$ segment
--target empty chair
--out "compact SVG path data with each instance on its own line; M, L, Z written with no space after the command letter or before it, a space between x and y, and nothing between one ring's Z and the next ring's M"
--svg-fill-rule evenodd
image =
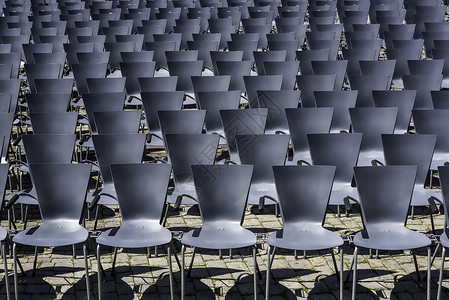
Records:
M317 40L311 39L313 40L309 40L309 46L310 50L328 49L329 51L329 60L336 60L338 52L340 40Z
M299 61L291 61L279 62L267 61L263 63L266 75L282 75L283 77L281 89L284 90L291 90L295 87L296 81L296 75L298 75L299 67Z
M11 79L17 79L18 76L21 59L21 54L17 52L12 52L10 53L0 53L0 63L3 64L11 64L12 68L11 69Z
M347 69L346 71L348 75L361 75L360 66L360 61L376 61L378 57L377 55L376 57L376 51L373 49L344 49L342 50L343 58L348 61Z
M449 135L447 131L449 111L448 109L434 109L425 110L413 109L412 114L416 134L434 134L438 136L430 168L432 170L436 170L438 166L442 166L449 161Z
M345 77L348 61L346 60L341 60L337 61L311 61L312 66L312 70L314 75L328 75L335 74L336 76L334 90L341 90Z
M136 52L130 51L132 52L120 52L121 60L123 62L144 62L153 61L154 53L153 51L146 51Z
M245 84L247 97L249 104L251 108L259 108L258 103L257 92L260 90L281 90L283 77L282 75L267 75L263 76L242 76Z
M174 91L176 90L177 80L177 76L168 76L164 77L142 77L138 78L138 81L141 93L142 95L142 92L161 91Z
M431 91L436 91L440 90L442 83L443 75L437 74L428 74L424 75L404 75L403 78L404 88L407 90L416 90L417 92L414 105L414 109L432 109L433 105L431 97Z
M141 112L138 110L134 111L94 111L93 115L96 131L99 134L118 133L116 134L138 133L139 127L140 126Z
M147 142L153 145L163 146L164 138L162 134L161 129L159 122L158 111L161 110L165 111L172 110L181 110L184 96L184 93L180 91L176 91L172 90L174 91L141 92L143 106L145 113L146 121L148 126L149 132Z
M230 160L236 163L239 163L239 159L236 142L236 134L262 134L264 133L268 112L268 108L255 108L251 109L220 110L221 119L229 152Z
M107 70L107 63L99 63L97 64L73 64L72 67L73 73L75 80L78 93L80 95L88 91L87 87L86 78L105 78Z
M23 47L24 59L26 63L34 63L34 60L33 53L51 53L53 50L53 45L49 43L41 44L30 44L26 43L21 46Z
M379 90L384 91L389 89L388 83L389 83L391 77L387 74L383 74L381 75L358 75L348 76L349 82L352 90L358 90L358 94L357 98L356 107L373 107L374 105L372 93Z
M31 92L35 93L36 89L34 83L34 79L59 79L62 72L63 66L59 64L55 63L49 64L25 64L25 70L27 77L27 79Z
M215 76L218 75L217 62L218 61L242 61L243 57L243 51L211 51L210 53L214 74Z
M120 67L119 63L123 60L121 60L121 52L127 52L134 51L135 43L129 42L105 42L104 47L105 45L105 51L111 52L110 53L109 64L112 71L113 71L120 68Z
M362 138L362 134L354 133L330 133L328 134L309 134L308 139L313 165L325 165L336 166L336 171L334 181L330 198L329 205L337 205L337 213L340 214L340 206L345 204L345 198L353 201L358 198L357 189L351 186L353 175L353 169L357 164L358 157Z
M322 227L322 223L325 217L326 212L326 208L328 204L335 172L335 167L327 166L274 166L273 169L276 187L283 225L283 229L277 231L271 234L268 238L266 286L266 299L269 299L269 289L270 271L274 257L271 256L277 248L292 250L298 250L311 251L329 249L333 258L335 271L338 275L338 270L332 248L341 246L344 242L338 234ZM340 247L340 273L337 279L340 279L340 298L343 299L343 286L342 282L343 270L343 251ZM310 189L311 185L317 189Z
M333 112L333 108L287 108L285 111L293 148L293 157L287 161L287 164L294 164L311 163L311 156L307 136L308 134L329 133Z
M270 39L272 40L268 40L268 46L271 52L272 51L286 51L286 56L285 61L294 61L296 55L295 55L297 50L301 48L302 42L301 44L300 40L295 39L289 40L278 40Z
M104 49L104 44L106 41L106 36L104 35L96 35L92 36L79 36L77 37L78 43L94 43L94 52L102 52Z
M203 61L168 61L168 67L170 76L178 76L177 86L177 90L187 92L193 93L193 88L191 78L193 76L201 76L203 65Z
M246 89L243 78L245 76L250 76L251 70L253 63L250 61L217 61L217 67L218 75L231 75L230 90L241 90L243 93Z
M155 62L150 61L148 62L120 62L120 67L123 77L126 77L126 81L125 86L128 98L127 103L129 105L140 105L140 88L138 79L141 77L151 77L154 75L155 67Z
M227 75L222 76L192 76L191 79L194 92L195 96L196 101L198 97L198 92L211 92L228 91L229 89L231 76Z
M79 63L77 55L78 52L93 52L94 50L95 44L93 43L73 43L69 44L64 44L64 49L66 53L68 66L71 70L72 64L77 64Z
M349 112L349 108L355 107L358 91L314 91L314 99L317 107L332 107L334 110L332 118L330 130L329 132L334 133L345 132L349 132L351 125L351 120Z
M393 49L386 49L386 53L388 60L392 59L396 60L395 69L393 76L393 80L400 80L403 75L409 74L408 69L408 60L417 60L421 59L422 50L423 46L423 40L393 40Z
M174 51L176 48L176 43L173 41L163 41L159 42L147 42L145 43L145 47L147 51L154 51L154 57L153 59L156 64L156 70L159 70L161 68L167 68L167 62L165 54L165 51Z
M375 50L375 56L379 58L380 51L382 44L382 40L380 39L366 40L352 39L350 44L351 48L349 49L357 49L369 51L370 50Z
M191 165L201 164L210 165L214 164L219 140L219 136L210 134L165 134L167 149L167 155L172 166L173 171L174 189L169 192L167 199L167 204L174 204L177 209L181 204L188 205L192 205L197 204L198 198L193 180L191 169Z
M395 60L375 60L373 61L359 61L361 75L383 75L387 74L390 78L388 82L388 88L391 86L396 62Z
M36 247L56 247L73 245L83 243L84 262L87 292L87 298L90 299L90 287L87 257L87 245L88 232L80 223L90 175L90 166L79 164L32 164L30 167L36 190L43 222L41 225L22 231L14 236L13 241L14 272L15 294L18 298L19 286L17 268L18 261L17 250L17 245L24 245Z
M313 75L313 73L311 61L328 61L329 59L329 53L330 53L329 49L318 49L320 50L298 51L296 52L296 56L300 64L300 71L301 75Z
M404 226L412 194L417 171L417 166L388 166L384 167L358 167L354 169L355 177L360 197L359 200L363 218L364 229L357 233L354 237L355 248L353 257L354 265L352 298L355 300L357 280L356 274L357 268L357 258L359 247L374 249L393 251L411 249L415 249L424 247L428 247L427 290L427 299L430 299L430 270L431 252L430 248L431 240L423 234L409 229ZM417 263L415 264L419 279L419 272ZM416 261L415 251L413 253L414 260Z
M260 108L268 108L268 113L265 131L265 133L271 134L276 133L284 133L289 134L289 129L286 116L286 108L297 108L299 104L300 98L300 91L285 90L276 91L264 90L259 90L257 94L258 102Z
M1 162L3 163L7 161L8 157L8 153L10 149L10 141L12 130L13 120L14 116L14 112L9 112L11 113L0 113L0 135L4 136L2 149L1 156Z
M198 201L201 213L203 224L201 228L190 231L183 235L181 240L182 246L181 253L182 257L181 268L181 296L183 299L185 286L184 270L185 254L185 247L189 246L201 249L236 249L246 247L253 247L254 281L254 295L256 298L257 292L257 271L256 250L255 246L256 242L256 236L250 231L241 226L243 219L251 177L253 170L253 166L215 165L194 165L192 170L195 186L198 191Z
M172 33L170 34L153 34L154 42L174 42L175 44L175 49L173 50L179 51L180 49L181 42L182 38L182 34L180 33ZM148 47L147 50L149 50Z
M72 78L64 78L62 79L35 79L34 82L37 93L48 93L55 94L53 93L59 94L57 93L64 94L72 94L72 90L74 85L74 79Z
M252 62L253 63L254 63L254 59L253 52L257 51L258 47L258 40L259 39L255 40L249 38L245 39L241 38L238 39L234 38L234 36L243 36L250 35L249 33L247 34L243 34L233 35L233 36L233 40L227 42L228 47L229 51L243 51L243 60L247 60Z
M441 75L443 71L444 64L444 60L440 59L433 59L431 60L410 60L409 59L408 64L410 75L430 75L434 74L437 75Z
M449 91L447 90L440 90L438 91L431 91L431 96L433 104L434 109L445 109L449 108L449 93L448 95Z
M173 278L171 265L172 237L171 232L159 224L160 219L164 208L165 200L170 176L171 166L158 164L112 164L111 169L123 223L118 227L102 232L96 239L97 246L98 272L98 292L100 300L102 296L102 282L101 278L102 270L100 262L100 245L118 248L144 248L168 244L168 251L170 287L171 296L173 296ZM115 269L115 258L112 267L113 272Z
M316 107L313 94L316 91L331 91L335 90L335 85L336 77L335 73L330 75L300 75L296 76L297 80L298 89L301 90L301 107Z
M78 113L74 112L55 112L48 111L44 112L30 112L30 119L34 135L40 135L38 134L49 135L71 135L75 134L76 124L77 126ZM72 143L71 148L68 148L68 152L72 155L73 149L73 140ZM51 140L47 140L45 143L52 144ZM69 163L72 156L65 156L69 159ZM60 151L64 153L62 145ZM30 145L29 149L33 148L33 144ZM57 156L57 154L52 154L53 156ZM23 135L24 139L27 135ZM44 163L46 161L38 161Z
M360 107L356 108L350 108L349 110L351 118L352 130L355 133L363 133L363 134L358 161L358 166L364 166L371 165L372 160L383 161L383 155L381 138L381 134L392 134L394 131L398 111L398 107Z
M272 166L284 165L288 148L290 137L289 135L259 134L242 135L238 134L235 137L237 148L241 164L253 165L254 169L247 203L249 205L258 205L259 209L263 209L264 205L268 205L277 204L277 197Z
M412 90L394 90L390 91L373 91L373 98L375 107L398 107L398 113L396 121L394 133L398 134L407 133L410 125L411 114L415 101L416 95L416 91Z
M89 93L97 93L118 92L124 92L125 90L125 84L126 78L124 77L112 77L108 78L87 78L86 80L87 86Z
M264 64L265 61L280 62L285 61L286 53L286 51L255 51L253 53L255 61L256 69L258 75L266 75L265 71Z
M219 37L218 40L214 40L200 39L192 41L187 41L187 47L191 52L191 50L195 50L199 51L198 55L198 59L203 61L204 65L204 68L208 68L209 70L213 71L213 66L210 55L210 51L218 51L219 41ZM215 34L207 34L209 35L204 35L206 36L213 35Z

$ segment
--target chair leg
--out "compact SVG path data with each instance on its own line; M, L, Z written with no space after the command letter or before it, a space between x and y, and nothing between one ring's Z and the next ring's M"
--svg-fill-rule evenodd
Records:
M38 256L38 247L35 247L35 251L34 258L33 267L32 276L34 276L36 271L37 260Z
M337 281L340 281L340 276L339 271L338 269L336 260L335 255L332 248L331 250L330 248L331 252L332 259L334 266L334 268L336 273Z
M168 245L167 250L168 259L169 267L169 271L170 289L170 299L173 300L174 298L173 281L172 263L171 252L171 247L172 246Z
M266 280L266 288L265 299L268 300L269 298L269 288L270 272L271 262L270 264L271 253L271 249L270 245L268 245L267 250L267 263Z
M357 268L357 263L358 247L356 246L354 251L353 258L354 265L353 274L352 292L352 296L351 299L354 300L355 300L356 294L356 290L357 280L356 276Z
M177 255L175 251L176 248L175 247L172 241L170 243L170 247L172 248L173 252L173 254L178 265L179 269L181 269L181 264Z
M17 300L19 299L18 290L18 282L17 265L17 254L16 243L13 243L13 258L14 276L14 285L15 299Z
M97 254L97 267L98 285L98 299L101 300L102 298L102 272L100 256L100 244L97 244L97 250L96 248Z
M7 297L8 300L10 299L10 294L8 272L7 262L6 247L5 241L3 241L2 244L2 253L4 264L4 273L6 289Z
M443 277L444 266L445 260L446 249L444 246L442 250L441 263L440 272L439 276L438 289L437 296L437 300L440 300L441 298L442 283Z
M343 280L344 262L344 254L343 247L340 247L340 300L343 300L343 284L344 286Z
M189 277L191 277L191 272L193 265L194 260L196 252L196 248L194 246L193 251L193 252L191 260L189 267L188 274L187 272L187 277L191 278Z
M429 245L427 248L428 263L427 274L427 300L430 300L431 298L431 249Z
M83 251L85 268L86 276L86 285L87 295L87 299L90 300L90 295L91 293L90 288L89 271L88 267L87 250L87 244L85 241L83 244Z
M114 253L112 267L111 271L111 275L115 275L115 267L117 255L118 249L117 251L117 247L114 247Z
M419 273L419 268L417 262L416 255L412 249L412 253L414 261L416 271L417 275L417 277L418 281L422 281L421 277Z
M74 245L76 244L72 245L72 255L73 259L76 259L76 245Z
M185 286L185 277L184 273L185 259L185 247L186 246L182 245L181 250L181 300L184 300Z
M256 260L257 251L256 246L253 246L253 261L254 265L253 276L254 284L253 282L254 292L254 299L257 300L257 268L257 258Z

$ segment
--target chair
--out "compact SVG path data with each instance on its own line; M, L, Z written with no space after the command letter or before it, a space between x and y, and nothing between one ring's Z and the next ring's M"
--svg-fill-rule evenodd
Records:
M259 90L281 90L283 77L282 75L266 75L262 76L243 76L247 98L251 108L258 108L258 99L257 94Z
M148 51L154 51L154 56L153 60L156 64L155 67L157 72L160 68L168 69L167 68L167 62L165 54L165 51L174 51L176 48L176 43L173 41L163 41L159 42L145 42L145 49Z
M241 165L254 165L247 205L257 205L261 211L266 205L278 204L277 199L276 189L272 167L279 165L284 165L288 148L290 137L289 135L263 134L255 134L243 135L237 134L235 137L236 144Z
M243 92L246 91L246 87L244 83L243 76L250 76L251 70L253 63L250 61L216 61L218 75L231 75L231 80L229 90L239 90Z
M286 116L286 109L291 108L297 108L299 104L301 91L285 90L275 91L263 90L259 90L257 93L258 102L260 108L268 108L268 113L265 131L265 133L271 134L278 133L282 133L289 134L289 129Z
M430 92L440 90L442 85L443 75L439 74L428 74L424 75L403 75L404 90L416 90L417 92L413 109L432 109L433 105L431 96Z
M12 65L11 74L11 79L17 79L19 73L19 69L21 60L21 54L16 52L12 52L10 53L0 53L0 64L10 64Z
M348 61L346 60L340 60L336 61L311 61L312 66L312 70L314 75L329 75L334 74L336 75L334 89L337 91L342 89L343 84L345 77Z
M35 79L34 82L35 87L38 94L46 93L49 94L72 94L72 90L74 85L74 79L72 78L65 78L61 79Z
M227 143L230 160L236 163L239 163L239 159L236 142L236 134L262 134L264 133L268 112L268 108L256 108L254 109L242 109L224 110L220 110L220 114L225 136Z
M408 64L410 75L430 75L434 74L436 75L440 75L443 73L443 69L445 61L446 60L440 59L433 59L431 60L410 60L409 59Z
M357 275L356 277L357 265L357 258L358 252L361 247L365 248L392 251L411 249L413 250L418 248L427 247L428 256L427 277L427 299L430 299L431 260L430 239L421 233L410 230L404 226L413 190L414 183L417 171L417 166L387 166L385 167L358 167L354 168L355 178L360 196L359 201L362 213L364 229L354 236L354 242L355 248L353 258L354 265L352 299L355 299L356 295ZM415 251L413 252L413 257L416 263ZM417 267L418 278L419 276L419 271Z
M144 40L144 36L139 34L134 34L130 35L116 35L115 38L116 42L119 43L131 43L135 46L134 47L132 51L140 52L141 50L142 52Z
M160 125L159 121L158 112L160 110L166 111L171 110L181 110L184 96L184 93L180 91L163 91L159 92L141 92L143 106L145 113L146 120L149 130L149 134L147 139L147 143L151 143L153 145L161 146L165 144L163 144L164 138L162 134ZM156 139L152 138L156 136Z
M255 60L256 70L258 75L266 75L264 66L264 62L266 61L270 61L281 62L285 61L286 53L285 49L284 51L254 51L253 54Z
M431 96L433 104L434 109L445 109L449 108L448 94L449 92L448 90L441 90L437 91L431 91Z
M112 71L116 71L115 70L120 68L121 56L121 52L127 52L134 51L135 45L135 43L131 42L105 42L104 46L106 51L110 53L109 64Z
M212 71L213 71L213 65L211 60L210 53L212 51L218 51L219 41L219 37L218 40L209 39L211 40L203 39L199 39L192 41L187 41L187 47L190 51L194 50L198 51L198 59L203 61L204 65L204 68L206 68ZM209 34L206 36L213 35L220 35L218 34Z
M27 77L28 84L31 92L36 94L36 89L34 83L34 79L59 79L61 74L62 74L63 66L55 63L49 64L25 64L25 70Z
M313 40L309 40L309 49L311 50L328 49L329 51L329 60L336 60L338 52L339 46L340 41L331 39L332 40L319 40L311 39Z
M72 43L70 44L64 44L64 49L66 53L67 57L67 63L69 68L71 69L72 65L73 64L77 64L79 63L77 55L78 52L84 52L86 53L93 52L95 44L93 43Z
M329 133L333 112L333 108L287 108L285 110L286 118L288 123L293 149L293 157L288 159L287 164L294 164L311 163L311 156L307 136L308 134Z
M219 136L214 134L205 134L197 133L195 134L166 134L165 137L167 148L167 156L172 165L173 173L174 189L170 190L167 199L167 204L173 204L176 209L182 204L187 205L194 205L198 203L198 197L193 180L191 165L201 164L210 165L214 164L219 141Z
M254 64L254 59L253 52L257 51L258 47L258 33L257 35L257 39L253 39L253 35L252 37L250 32L245 34L231 34L232 40L227 42L228 47L229 51L243 51L243 60L246 61L250 61ZM245 38L241 37L240 36L245 36L243 37ZM239 37L237 38L238 35Z
M242 61L243 57L243 51L211 51L210 54L214 73L215 76L219 75L218 74L217 61Z
M313 73L311 61L328 61L329 59L329 50L327 49L318 49L320 50L298 51L296 52L296 56L300 64L300 71L301 75L313 75Z
M267 61L263 63L266 75L282 75L283 77L281 89L284 90L290 90L294 89L296 82L296 76L298 75L299 67L299 61L291 61L279 62Z
M73 74L75 79L77 90L79 95L81 95L88 92L86 80L88 78L105 78L107 71L107 63L100 63L96 64L73 64L72 66Z
M234 249L246 247L252 247L253 251L254 277L254 298L257 298L257 285L256 236L250 231L241 227L243 214L246 204L253 168L252 166L214 165L194 165L192 170L195 186L198 192L198 201L201 213L203 224L201 228L192 230L184 234L181 240L182 245L181 254L181 299L184 299L185 279L185 251L186 246L198 248L215 249Z
M143 248L163 245L168 244L167 252L169 263L170 292L173 299L173 278L171 265L172 235L170 231L159 224L163 210L170 176L171 166L159 164L112 164L111 169L123 223L118 227L113 228L101 233L96 239L97 247L98 271L98 291L99 299L102 299L102 281L101 277L102 271L100 260L101 249L101 245L117 248ZM112 273L115 269L115 258L112 267Z
M415 127L415 132L418 134L435 134L438 136L437 141L430 168L432 170L436 170L439 166L443 166L449 159L448 157L449 153L449 135L447 131L449 113L449 109L419 110L415 109L411 111Z
M48 43L42 44L30 44L26 43L22 45L25 61L27 63L32 63L33 65L34 61L33 53L52 53L53 49L53 45Z
M224 131L223 126L220 115L220 110L238 109L240 101L241 93L240 91L207 91L205 92L201 91L197 93L197 103L198 109L204 110L206 111L205 122L206 133L215 133L224 139Z
M2 149L1 156L1 162L4 163L8 158L8 154L11 147L10 145L10 141L12 130L13 120L14 116L14 112L10 112L12 113L0 113L0 135L4 136Z
M102 52L104 49L104 44L106 41L106 36L104 35L94 35L92 36L78 36L77 39L78 43L93 43L94 45L94 52Z
M155 66L156 66L154 61L150 61L148 62L120 62L120 68L123 77L126 77L125 87L128 99L126 104L131 106L134 105L140 105L140 88L138 79L142 77L154 77Z
M346 69L347 75L361 75L360 66L360 61L373 61L377 60L378 56L376 56L376 52L375 49L343 49L342 52L343 58L348 61L347 70Z
M316 91L335 91L336 74L331 74L329 75L296 75L297 81L298 89L301 90L301 107L316 107L313 94Z
M269 287L270 273L276 248L282 249L311 251L329 249L333 259L335 271L340 282L340 299L343 299L343 249L340 247L340 273L338 276L338 269L332 248L339 247L344 243L341 237L336 233L324 228L322 224L326 213L326 208L328 204L335 172L335 167L327 166L274 166L273 169L274 176L283 225L283 228L273 233L268 237L266 285L266 295L265 299L269 299ZM314 189L309 188L314 185Z
M124 77L110 77L108 78L87 78L86 80L87 88L90 94L91 93L102 93L113 92L111 93L118 92L124 92L125 90L125 84L126 78Z
M410 125L411 114L415 101L416 95L416 91L412 90L404 90L400 91L396 90L390 91L373 91L372 93L375 107L398 107L398 113L396 121L394 133L399 134L407 133Z
M388 82L388 87L391 87L396 61L394 60L375 60L373 61L359 61L361 75L383 75L388 74L390 78Z
M382 44L382 39L364 40L356 39L352 39L350 42L351 49L356 49L368 51L370 50L374 50L375 52L375 56L379 58L380 51Z
M373 96L373 91L384 91L389 90L388 84L391 79L390 75L386 74L378 74L374 75L356 75L348 76L350 86L352 90L358 90L357 100L356 107L374 107Z
M310 134L307 136L313 165L319 165L336 166L336 171L334 181L330 198L329 205L337 205L337 215L340 216L340 206L345 205L345 198L353 201L358 198L357 189L351 186L353 175L353 169L357 164L362 138L362 134L358 133L327 133L322 134ZM348 208L345 212L348 213Z
M92 193L89 193L86 202L90 210L97 208L94 226L94 230L96 230L97 225L99 205L117 205L117 196L110 168L110 164L132 164L141 163L143 156L145 141L145 135L141 134L101 134L92 136L93 143L101 175L103 186Z
M118 133L116 134L138 133L140 124L141 116L141 111L138 110L134 111L93 111L93 117L97 133L99 134Z
M373 160L382 161L383 155L381 137L382 134L392 134L394 131L398 111L398 107L358 107L356 108L350 108L349 111L351 118L352 128L352 132L357 133L363 133L362 141L358 161L358 166L364 166L370 165Z
M0 239L1 237L2 256L4 265L4 274L6 293L6 298L9 300L10 298L10 293L8 273L7 255L6 246L6 241L8 234L7 230L5 228L1 228L1 234ZM1 207L5 207L3 201L6 188L7 179L9 170L9 165L7 164L0 164L0 182L2 187L0 191L4 191L2 193L1 201L2 199Z
M170 76L178 76L177 86L177 90L187 92L193 93L193 88L191 78L193 76L201 76L202 72L203 65L203 61L167 61Z
M351 120L349 112L349 108L355 107L358 91L315 91L314 96L316 107L320 108L323 107L332 107L334 111L332 118L330 130L331 133L349 132L351 124Z
M87 292L87 298L90 299L90 281L88 268L87 251L87 245L88 231L80 225L90 174L90 166L78 164L30 164L31 172L35 186L43 221L41 225L22 231L14 236L13 240L14 274L14 282L16 299L19 297L19 286L17 270L18 259L17 254L17 245L24 245L36 247L35 258L37 259L37 251L38 247L56 247L72 245L83 243L84 262ZM35 260L33 270L35 270L37 261Z
M45 112L30 112L29 116L34 134L36 135L40 134L51 135L64 135L68 134L71 135L75 134L76 124L77 126L78 113L74 112L56 112L49 111ZM23 137L27 136L26 133ZM28 148L34 148L32 146ZM60 151L63 152L62 148Z
M142 77L138 78L138 81L141 93L141 98L143 92L149 92L156 91L154 92L174 91L176 90L177 80L177 76L168 76L164 77Z

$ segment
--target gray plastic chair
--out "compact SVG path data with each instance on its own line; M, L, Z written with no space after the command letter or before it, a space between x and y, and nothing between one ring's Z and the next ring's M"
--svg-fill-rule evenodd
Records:
M329 133L331 122L333 115L333 108L287 108L285 110L293 148L293 157L287 161L287 164L296 164L304 162L311 163L311 158L307 136L308 134Z
M403 78L404 89L409 90L416 90L417 92L414 105L414 109L432 109L433 105L430 92L440 90L442 85L443 75L439 74L427 74L425 75L405 75L401 78Z
M433 104L433 108L436 109L448 109L449 107L449 91L447 90L441 90L437 91L431 91L431 96Z
M254 169L247 203L250 205L258 205L259 209L263 211L264 205L268 205L277 204L277 196L272 167L276 165L284 165L285 163L290 137L289 135L263 134L252 134L250 135L236 135L235 137L239 156L241 164L253 165Z
M343 249L340 247L340 273L338 276L338 269L332 248L339 247L344 243L341 237L336 233L322 227L325 218L326 210L332 188L333 179L335 172L335 167L329 166L274 166L273 169L276 186L283 224L283 228L273 233L268 237L266 287L266 295L265 299L269 299L269 290L270 270L272 265L275 252L277 248L281 249L310 251L330 249L334 264L336 274L340 281L340 299L343 299Z
M24 245L37 247L56 247L72 245L83 243L84 263L86 275L87 298L90 299L90 281L88 268L87 251L87 245L88 231L80 225L90 174L90 166L79 164L30 164L32 178L35 185L40 209L42 215L43 221L41 225L22 231L14 236L12 240L13 244L14 270L14 282L16 299L19 299L19 286L17 270L18 259L17 254L17 245ZM37 259L37 250L34 258ZM36 260L35 261L33 270L36 266Z
M173 168L174 189L169 191L167 203L172 204L178 209L181 204L188 205L192 205L197 204L197 196L190 167L195 164L214 164L218 146L219 136L212 134L201 134L166 134L165 136L167 147L167 155Z
M383 90L389 90L390 86L388 85L391 80L390 75L386 74L376 74L374 75L356 75L348 76L349 81L351 90L358 90L357 100L356 107L373 107L374 105L372 91Z
M144 248L164 245L168 245L167 248L168 264L170 281L170 290L171 300L174 296L173 285L173 278L171 262L171 255L173 248L171 232L159 224L164 207L167 190L170 176L171 166L162 164L112 164L110 167L119 204L122 222L121 226L113 228L101 233L96 239L97 246L98 280L98 298L102 299L102 269L100 259L100 250L101 245L117 248ZM115 271L115 258L112 265L112 272Z
M312 64L311 66L311 61L328 61L329 59L329 49L317 49L319 50L298 51L296 52L296 56L300 64L300 71L301 75L313 75Z
M119 134L134 133L138 133L140 125L141 115L140 109L135 111L101 111L93 112L93 117L97 133L100 134L116 133Z
M358 198L357 189L352 187L353 169L356 166L363 134L357 133L330 133L328 134L309 134L308 139L313 165L325 165L336 166L336 171L334 181L330 198L329 205L337 205L337 214L340 215L340 206L345 204L344 198L354 201Z
M390 60L385 60L363 61L359 61L361 75L383 75L388 74L390 78L389 77L388 85L387 83L388 88L391 87L395 67L396 63L396 60L388 59Z
M30 113L49 112L66 112L68 111L71 98L71 94L67 93L68 94L58 94L50 93L52 94L42 93L27 93L26 96L26 100L28 107Z
M268 108L259 108L257 109L242 109L224 110L220 110L221 119L229 152L230 160L236 163L239 163L239 159L235 137L236 134L263 134L265 130L266 122L268 114Z
M356 277L357 265L357 257L359 248L377 249L391 251L415 249L427 247L428 256L427 277L427 299L430 300L431 268L431 242L429 238L423 234L406 228L404 225L407 218L407 214L411 199L417 171L417 166L396 166L372 167L358 167L354 168L355 178L360 197L359 201L361 209L364 229L356 234L353 239L355 247L353 258L354 269L353 280L352 299L355 299L356 295L357 275ZM413 251L413 257L417 266L415 253ZM417 267L417 273L419 278L419 271Z
M330 132L333 133L345 132L349 132L351 124L351 121L349 113L349 108L355 107L358 91L315 91L314 96L316 105L318 108L325 107L332 107L334 111L332 118Z
M139 88L140 86L141 98L143 92L159 92L174 91L176 90L177 82L177 76L168 76L164 77L142 77L138 78Z
M283 78L283 75L266 75L260 76L243 76L244 81L246 89L246 93L250 108L258 108L258 99L257 94L259 90L281 90Z
M372 160L383 161L383 155L381 137L382 134L392 134L394 131L398 111L398 107L359 107L357 108L350 108L349 110L352 126L352 132L357 133L363 133L362 141L358 161L358 166L367 166L371 165Z
M298 75L299 67L299 61L291 61L279 62L268 61L264 62L265 75L282 75L283 77L281 90L291 90L295 88L296 82L296 75Z
M329 75L300 75L296 76L297 80L298 89L301 90L301 107L316 107L314 99L314 91L335 91L336 74L331 74Z
M254 279L253 287L254 289L254 299L257 299L257 283L256 238L255 234L241 226L246 205L253 168L252 166L218 165L193 165L192 170L193 176L198 196L198 201L203 223L203 227L192 230L184 234L181 240L182 246L181 253L182 257L181 264L181 299L184 299L185 281L185 248L188 246L203 249L212 249L216 250L227 249L234 249L250 247L253 249ZM192 263L194 258L192 254Z
M345 77L348 64L348 60L337 60L333 61L311 61L312 66L312 70L314 75L330 75L335 74L336 76L334 88L335 91L338 91L342 89Z

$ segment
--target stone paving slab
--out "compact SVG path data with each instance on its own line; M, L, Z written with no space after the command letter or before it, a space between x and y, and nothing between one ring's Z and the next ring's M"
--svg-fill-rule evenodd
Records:
M113 257L112 249L102 247L101 262L107 273L102 286L104 299L169 299L168 261L163 247L159 247L157 258L152 248L150 258L145 250L118 250L115 278L110 274ZM38 259L36 276L31 276L34 250L29 247L19 247L20 261L30 276L20 278L20 299L86 299L84 264L82 257L82 246L77 246L77 257L73 259L71 247L48 249L40 249ZM228 250L222 251L223 259L219 258L218 251L200 250L195 257L191 278L186 278L186 299L253 299L253 268L252 251L248 249L233 250L231 259ZM305 259L301 251L296 259L292 251L278 250L273 263L270 290L271 299L339 299L339 287L335 274L330 251L316 251L306 253ZM390 253L381 251L378 258L370 258L368 250L362 249L359 254L358 269L357 299L425 299L426 292L425 286L418 282L412 257L409 251ZM257 233L270 233L282 227L281 218L274 216L274 210L270 208L261 213L255 208L249 208L246 212L243 226ZM197 207L183 207L180 211L170 210L167 225L171 230L186 231L202 225ZM348 216L342 215L339 218L335 212L328 212L324 226L341 234L353 233L362 228L360 214L356 210ZM263 278L258 280L258 299L264 299L266 272L266 244L260 243L257 260ZM117 207L108 207L103 210L103 217L99 222L99 230L120 225L120 218ZM409 218L407 226L412 229L427 233L430 231L430 218L426 210L423 214L418 213L414 219ZM97 261L91 248L89 254L90 276L93 296L97 298ZM432 271L432 297L436 295L440 258L437 256ZM345 271L349 268L354 247L345 243L343 247ZM423 275L427 265L427 251L424 249L417 252L418 263ZM176 296L179 297L180 279L180 271L173 258L173 266ZM39 224L38 213L34 207L28 227ZM449 298L449 271L444 273L447 279L444 283L443 296ZM436 227L442 229L444 222L444 216L438 214L435 218ZM345 284L344 298L351 298L351 281ZM11 289L13 290L12 258L8 262ZM3 277L0 283L0 298L5 296L6 291ZM190 263L192 248L186 248L186 264ZM175 242L177 255L180 256L180 242ZM86 228L93 229L93 221L86 221ZM339 260L337 249L333 250ZM3 220L2 225L6 227L7 223Z

